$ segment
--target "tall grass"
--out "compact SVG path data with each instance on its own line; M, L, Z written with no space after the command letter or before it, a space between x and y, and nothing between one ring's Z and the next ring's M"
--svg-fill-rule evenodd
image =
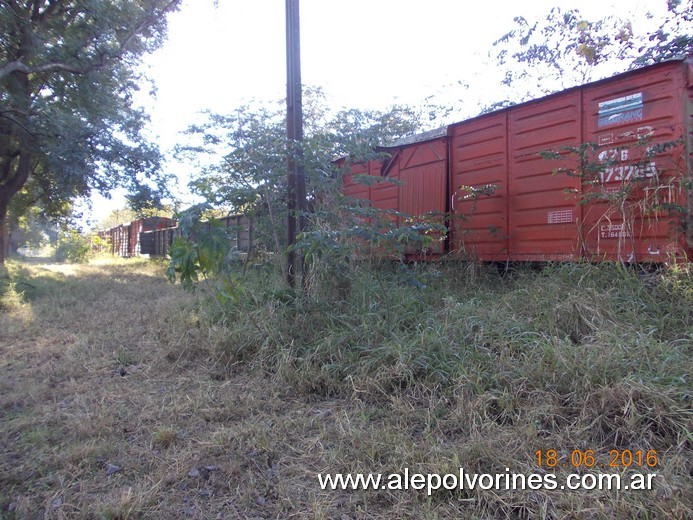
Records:
M593 449L604 462L610 449L655 450L661 455L659 496L631 497L624 504L602 492L596 517L641 517L648 509L681 517L691 514L690 501L680 502L687 486L686 461L690 456L690 380L693 337L693 280L687 268L649 273L617 265L557 264L538 270L526 267L502 276L493 267L446 262L408 267L405 274L396 266L351 265L346 294L342 280L338 291L329 276L319 281L302 301L284 298L279 272L263 268L246 279L247 296L222 315L206 316L219 332L218 346L228 367L247 366L262 369L281 385L318 398L345 397L385 408L404 401L426 410L423 431L462 441L455 460L419 461L421 466L444 473L458 465L475 471L502 472L509 467L529 473L536 471L535 450L556 449L566 457L573 449ZM532 517L544 507L546 518L556 518L577 510L589 510L589 499L576 500L575 493L557 493L540 507L526 501L477 495L480 516ZM414 455L393 457L385 467L407 466ZM674 499L675 507L656 500L663 494ZM362 461L364 453L351 455Z
M245 297L221 315L207 316L226 332L219 346L233 362L243 361L262 366L301 385L312 385L315 378L325 393L340 394L363 386L373 389L371 397L417 385L433 386L444 393L464 384L476 392L501 391L522 381L525 388L571 393L627 381L647 381L685 394L690 348L693 343L693 292L690 273L665 271L649 274L613 265L568 264L548 266L541 270L523 269L503 278L492 268L453 263L415 266L404 276L393 266L373 268L365 264L352 266L349 295L340 301L333 296L337 293L320 287L298 302L285 297L279 273L265 267L246 278Z

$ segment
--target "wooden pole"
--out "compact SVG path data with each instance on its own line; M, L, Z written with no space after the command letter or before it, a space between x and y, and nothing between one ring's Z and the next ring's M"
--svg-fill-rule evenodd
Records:
M287 223L287 242L289 250L287 256L287 282L291 288L296 288L296 281L303 269L302 259L292 249L296 242L297 235L303 231L305 227L306 196L302 146L303 136L302 89L301 80L300 47L299 0L286 0L286 38L287 60L287 134L288 152L287 197L288 216Z

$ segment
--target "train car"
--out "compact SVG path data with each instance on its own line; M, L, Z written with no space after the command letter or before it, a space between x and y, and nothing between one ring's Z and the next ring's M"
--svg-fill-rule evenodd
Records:
M179 227L167 227L143 231L139 233L140 253L158 257L165 257L169 252L174 239L181 236ZM253 243L253 225L252 220L245 215L236 214L224 217L217 220L222 226L226 228L230 239L231 247L243 252L248 253L252 249ZM208 228L211 223L203 221L202 225Z
M146 254L143 249L146 249L146 244L142 248L141 238L143 233L174 227L177 225L176 221L170 218L162 217L149 217L131 222L130 238L130 250L132 256L138 256L142 254Z
M100 232L99 236L107 241L109 245L110 253L117 256L126 257L130 257L130 223L113 227L107 230Z
M143 232L172 227L176 225L176 221L172 219L164 217L148 217L143 219L139 219L126 224L122 224L99 232L99 236L108 241L110 245L109 249L111 254L122 257L131 257L143 254L141 250L142 245L140 240Z
M445 225L448 150L447 127L403 139L391 146L378 148L382 158L348 164L348 171L344 177L343 190L344 195L356 199L369 200L369 206L383 211L383 217L396 226L419 226L425 228L432 224ZM431 241L413 241L405 245L404 254L410 257L437 256L446 252L445 237L438 232L429 232ZM368 176L372 181L364 183L358 176ZM344 168L348 162L344 158L338 164Z
M607 261L664 263L676 259L690 259L693 254L693 195L690 187L693 158L693 57L657 64L450 125L444 138L413 140L387 150L389 158L353 166L344 178L344 195L368 200L373 207L392 209L418 217L433 211L447 214L448 242L439 242L446 250L484 261ZM354 173L397 177L403 183L395 188L376 188L353 183Z

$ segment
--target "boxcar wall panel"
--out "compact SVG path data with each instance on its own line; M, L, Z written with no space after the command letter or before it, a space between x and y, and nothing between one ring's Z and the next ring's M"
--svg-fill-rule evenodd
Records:
M361 175L369 175L370 173L368 162L361 162L351 164L347 173L343 177L343 186L342 191L345 196L355 199L369 200L369 186L365 184L357 182L356 176Z
M155 254L155 232L150 231L148 232L141 232L139 236L140 254L153 255Z
M370 197L373 207L378 208L386 212L395 212L398 210L399 188L393 181L399 181L399 170L394 170L382 178L382 181L375 184L371 187L370 193ZM397 224L398 220L396 214L387 214L383 217Z
M399 179L398 168L394 168L386 172L386 165L392 162L386 157L381 160L371 160L364 164L364 174L373 177L367 186L368 192L367 197L370 202L370 206L385 212L398 210L398 192L399 188L396 183ZM389 217L385 215L382 217L397 223L396 217Z
M399 152L399 179L401 183L399 190L399 212L409 216L408 221L399 224L444 224L444 215L447 210L446 206L447 180L447 138L438 140L413 144L401 148ZM435 232L430 235L434 240L428 244L416 243L406 245L405 254L409 255L430 254L439 255L445 253L445 243L440 233Z
M449 129L450 156L449 173L451 251L461 252L472 257L488 261L504 261L508 259L507 184L507 134L506 111L481 117L452 125ZM465 187L478 188L491 184L496 187L490 195L475 196Z
M666 63L620 76L608 81L585 87L585 141L599 144L595 160L603 165L595 186L586 190L586 196L599 197L592 203L583 207L583 224L588 258L633 262L664 262L673 256L690 258L691 248L686 243L682 212L672 214L657 208L677 206L685 208L688 203L682 179L687 174L685 140L692 126L686 120L686 98L691 97L691 85L687 83L687 68L692 64L680 61ZM656 151L657 146L679 140L676 147Z
M389 221L396 227L400 224L398 216L396 214L399 210L399 193L400 187L399 156L395 150L389 157L379 161L369 161L369 175L380 177L381 180L370 186L370 192L369 197L372 202L373 207L377 208L386 213L382 217Z
M232 215L221 219L222 224L228 229L229 236L231 239L231 246L241 251L248 252L252 247L252 222L246 215Z
M154 254L157 256L164 257L168 254L173 241L174 228L167 228L169 229L164 229L153 232L155 235L155 249Z
M570 163L543 158L541 152L579 146L581 139L581 97L579 89L570 92L509 109L508 131L509 137L509 161L508 170L509 184L508 201L509 241L510 259L528 261L561 260L578 260L581 255L577 233L576 219L580 218L579 192L581 184L579 177L553 173L557 168L574 166L575 160L570 159Z
M112 229L111 232L111 246L112 254L119 256L122 254L122 239L121 241L122 233L122 225Z
M396 155L393 160L389 158L354 163L348 166L347 172L343 177L343 186L342 191L345 196L355 200L359 200L358 204L386 211L397 211L399 207L399 188L396 184L399 180L399 171ZM360 222L364 225L369 225L373 223L373 219L366 217L361 218L357 216L355 222ZM388 216L383 214L383 218L389 219L394 225L398 225L399 221L396 215ZM359 182L358 177L362 176L375 177L365 182Z
M347 159L339 161L339 165L343 169L342 184L342 193L349 201L349 205L353 204L361 206L370 206L370 190L368 185L358 182L355 176L362 175L369 175L370 170L368 162L357 162L349 164ZM343 221L350 227L353 225L365 225L369 222L368 218L360 216L358 212L353 213L347 210L342 217Z
M400 152L400 168L403 170L411 169L420 166L435 164L445 163L447 158L447 139L437 139L437 140L406 145L399 148Z
M139 256L140 252L140 245L139 240L140 234L144 229L143 220L141 219L130 222L129 241L129 250L130 256Z
M131 226L129 225L122 225L116 228L116 255L123 257L130 257L130 230Z
M389 220L395 226L411 225L430 221L443 224L446 210L447 174L447 138L438 139L379 149L388 155L382 159L353 164L349 172L344 176L343 193L349 197L366 200L368 205L384 212L382 218ZM423 254L441 254L445 252L445 243L442 236L434 233L434 240L424 248L422 241L417 241L405 246L405 254L409 256L419 256ZM353 181L356 175L368 175L378 179L373 179L366 185ZM394 212L390 216L386 212Z

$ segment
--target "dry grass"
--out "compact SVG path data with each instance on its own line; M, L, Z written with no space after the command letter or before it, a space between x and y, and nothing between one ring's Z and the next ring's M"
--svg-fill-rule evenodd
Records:
M601 292L599 279L587 288L587 299L536 278L490 283L486 296L479 292L485 280L447 289L454 293L438 300L434 318L422 314L422 302L410 301L356 319L344 309L308 309L287 321L287 306L256 291L251 308L211 319L197 299L166 283L161 265L131 260L82 266L9 264L12 285L5 284L0 324L0 518L106 518L555 518L691 518L690 399L680 378L690 367L691 332L685 333L685 312L649 316L645 328L622 329L640 300L623 302L616 283ZM654 491L441 491L429 497L422 491L322 491L315 476L320 472L400 473L405 470L451 474L459 471L536 473L535 450L595 449L603 462L610 447L659 450L658 482ZM537 287L553 306L535 298ZM656 291L680 293L660 283ZM499 314L500 308L513 308L513 314ZM624 285L641 283L624 277Z

